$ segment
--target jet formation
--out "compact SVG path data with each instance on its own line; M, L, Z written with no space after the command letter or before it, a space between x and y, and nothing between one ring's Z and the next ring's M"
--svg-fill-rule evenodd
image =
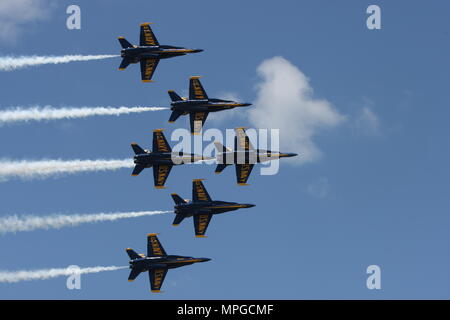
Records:
M170 105L172 113L169 118L169 123L173 123L181 116L189 115L191 134L196 135L201 133L209 113L238 108L251 106L251 103L213 98L208 96L198 76L192 76L189 81L189 96L185 98L180 96L173 90L168 91L171 101ZM213 215L254 207L254 204L231 202L211 199L201 179L194 179L192 183L192 201L181 198L178 194L172 192L171 196L175 204L173 225L178 226L184 219L192 217L196 237L206 237L206 232ZM159 189L163 188L173 166L213 159L202 155L180 152L173 152L164 135L162 129L155 129L153 133L153 143L152 150L143 149L136 143L130 144L134 152L134 168L131 175L137 176L146 168L153 168L154 186ZM141 77L143 82L150 82L160 60L203 51L199 49L191 49L166 45L160 45L148 23L143 23L140 27L140 41L139 46L133 45L124 38L119 36L119 41L122 47L121 54L122 60L119 69L124 70L130 64L139 62L141 66ZM176 268L199 262L209 261L209 258L196 258L185 256L167 255L158 238L156 233L149 233L147 237L147 254L138 254L128 247L126 251L130 258L129 264L131 271L127 280L132 281L142 272L148 272L152 292L159 292L169 269ZM239 185L246 185L252 170L255 164L298 155L296 154L254 148L243 127L235 128L234 149L227 148L219 142L215 141L217 166L214 173L220 173L228 166L234 164L236 169L236 180Z

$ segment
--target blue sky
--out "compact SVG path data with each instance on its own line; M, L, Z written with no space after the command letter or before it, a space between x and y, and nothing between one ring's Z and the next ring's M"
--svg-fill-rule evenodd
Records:
M35 104L59 106L137 105L168 106L167 89L186 92L190 75L203 75L202 82L210 97L226 94L237 96L244 101L257 101L262 78L257 70L263 61L282 56L292 67L309 79L308 86L314 90L311 99L324 101L342 121L315 127L310 139L321 155L305 163L284 161L277 176L260 176L255 170L247 187L236 187L233 168L226 169L222 175L214 175L214 166L196 165L173 168L165 190L153 189L151 171L146 170L138 177L130 177L130 170L82 174L54 179L26 181L14 180L0 183L1 215L17 214L88 213L172 209L171 192L191 199L191 179L202 178L213 199L257 204L254 208L213 217L206 240L194 238L191 219L174 229L171 214L54 230L1 235L0 266L2 270L35 269L70 266L128 265L127 246L145 253L146 233L157 231L167 253L213 258L210 262L169 271L161 295L150 294L147 276L140 276L134 283L127 283L128 269L82 276L82 290L66 290L66 278L0 285L0 299L273 299L334 298L343 299L448 298L450 258L447 253L449 218L449 102L448 94L450 37L449 4L443 2L407 1L239 1L215 2L200 0L193 2L130 1L128 5L111 0L55 1L36 17L15 24L14 38L0 42L0 55L118 54L120 48L116 36L125 36L131 43L138 43L138 27L141 22L154 22L153 30L161 43L206 49L201 53L160 62L154 77L155 83L141 84L136 64L119 73L120 59L44 66L0 74L1 95L0 108ZM161 112L4 126L0 128L1 158L16 159L87 159L132 157L130 141L151 148L151 129L165 128L168 136L175 127L189 127L186 118L168 125L169 112ZM209 119L205 125L222 129L255 124L251 116L224 116L222 121ZM381 5L383 29L374 31L366 29L366 8L371 4ZM78 3L82 12L82 30L66 30L66 6ZM382 290L366 289L366 267L373 264L382 267ZM297 109L293 100L293 118Z

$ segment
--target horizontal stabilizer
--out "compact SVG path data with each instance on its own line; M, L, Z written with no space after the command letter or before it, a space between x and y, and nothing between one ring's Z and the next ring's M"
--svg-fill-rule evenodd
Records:
M119 37L118 39L122 47L122 48L126 49L127 48L131 48L134 46L124 38L123 37Z
M144 149L141 148L138 144L134 143L132 143L131 146L133 150L135 153L136 154L144 154L146 153Z
M131 62L129 59L125 58L123 59L122 60L122 61L119 67L119 70L125 70Z
M171 123L176 121L182 114L182 112L177 111L173 111L169 119L170 124Z
M140 174L145 168L144 166L138 164L138 166L137 164L133 170L132 175L132 176L136 176Z
M136 269L132 269L130 272L128 279L128 281L134 281L141 272L141 271Z
M185 215L183 214L177 214L174 219L173 223L171 223L175 226L178 225L182 222L185 217Z
M215 170L215 174L216 172L217 174L222 172L228 165L229 164L218 164Z
M180 204L185 203L187 202L183 199L177 194L174 193L170 195L172 196L172 197L175 203L176 204Z
M223 153L223 152L232 151L230 148L225 147L222 143L215 141L214 144L218 152Z
M176 93L172 90L169 90L168 93L170 97L173 102L180 101L184 100Z
M141 258L133 249L129 248L127 248L126 251L130 258L132 260L136 259Z

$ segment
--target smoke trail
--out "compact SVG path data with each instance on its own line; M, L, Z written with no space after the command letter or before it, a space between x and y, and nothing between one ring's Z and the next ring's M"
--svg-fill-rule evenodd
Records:
M94 267L89 267L77 269L71 268L57 268L37 270L6 271L0 271L0 283L14 283L22 281L39 280L44 280L61 276L69 276L75 274L80 274L97 273L107 271L113 271L128 268L127 266L111 266L107 267L98 266Z
M17 57L9 56L0 57L0 71L11 71L28 67L46 64L56 64L67 63L77 61L84 61L97 60L118 57L118 55L67 55L63 56L21 56Z
M108 115L116 115L154 111L165 110L169 108L157 107L127 107L123 106L119 107L92 107L70 108L66 107L62 108L54 108L50 106L41 107L37 106L36 107L26 108L17 107L19 108L0 111L0 125L8 123L32 121L53 120L62 119L83 118L91 116Z
M134 166L132 159L118 160L70 160L66 161L57 159L59 160L50 160L30 161L24 160L20 161L0 160L0 182L5 181L11 178L19 178L23 180L29 180L38 178L42 179L54 176L58 176L66 174L73 174L81 172L98 171L115 170L123 168L130 168Z
M121 219L132 218L169 213L173 211L142 211L138 212L130 212L108 213L85 214L65 215L37 216L20 216L14 215L0 218L0 234L38 230L36 229L59 229L65 227L72 227L87 223L93 223L107 221L113 221Z

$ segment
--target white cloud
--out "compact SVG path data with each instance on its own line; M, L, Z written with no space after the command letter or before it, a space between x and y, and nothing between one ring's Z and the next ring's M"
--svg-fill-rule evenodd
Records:
M0 0L0 38L2 41L13 42L18 38L31 23L44 20L48 17L50 11L53 7L53 0Z
M267 128L280 129L280 145L283 152L294 152L300 155L292 159L301 164L316 161L322 154L312 138L324 130L335 128L347 118L341 114L327 101L313 97L313 90L307 77L294 65L282 57L273 57L262 62L256 70L262 81L257 85L257 99L249 110L249 121L257 128Z
M323 199L324 198L328 195L330 186L328 179L324 177L322 177L314 181L307 186L307 193L311 195L312 196Z
M362 133L366 135L376 136L380 134L380 121L378 117L372 109L373 103L369 101L367 105L362 107L357 114L354 119L354 123L357 130Z

